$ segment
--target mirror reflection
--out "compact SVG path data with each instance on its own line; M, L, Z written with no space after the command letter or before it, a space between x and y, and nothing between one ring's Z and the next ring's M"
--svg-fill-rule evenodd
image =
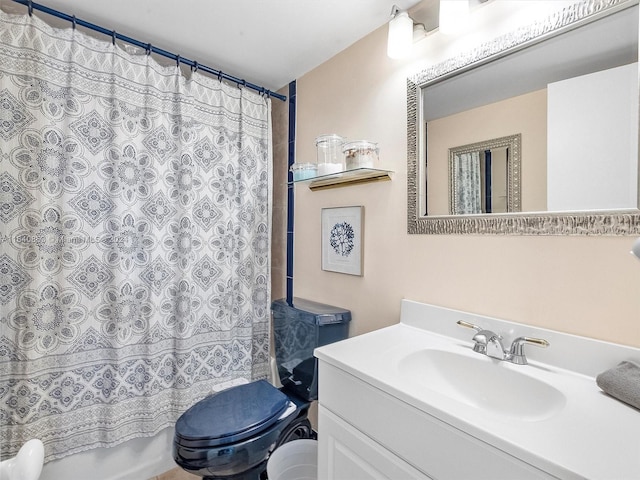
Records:
M504 51L465 65L439 73L440 66L421 72L415 76L416 125L409 117L409 141L415 136L415 169L412 164L410 148L409 172L416 176L409 179L410 232L412 221L436 216L523 212L515 216L528 213L638 212L638 2L621 2L613 8L605 7L595 15L591 12L593 2L586 0L581 21L571 18L559 34L532 33L533 38L516 47L505 47ZM478 198L475 190L467 191L450 170L470 161L467 156L459 155L453 165L450 154L457 146L479 143L509 135L515 131L521 133L519 196L517 209L502 205L491 194L491 208L487 208L487 194L480 194L478 207L462 207L461 198ZM480 162L479 181L472 184L481 191L486 183ZM409 82L409 104L413 101ZM416 225L419 232L425 225Z
M520 144L521 134L510 136L453 148L449 150L449 213L453 215L488 213L503 213L520 211Z

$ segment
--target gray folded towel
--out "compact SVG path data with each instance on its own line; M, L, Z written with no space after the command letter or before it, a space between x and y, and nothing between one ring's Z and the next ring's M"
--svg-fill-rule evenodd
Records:
M599 374L596 378L597 385L606 393L640 410L640 365L630 361L623 361L617 366Z

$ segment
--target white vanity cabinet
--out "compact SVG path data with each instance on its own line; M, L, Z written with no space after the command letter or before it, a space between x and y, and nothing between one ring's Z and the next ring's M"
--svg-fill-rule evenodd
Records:
M414 479L489 479L522 480L555 478L448 425L342 370L320 360L320 390L318 420L319 427L318 478L325 480L354 480L377 479L403 480Z
M518 480L551 479L640 480L640 416L636 409L604 394L595 383L596 375L626 359L640 363L640 349L608 343L484 316L403 300L399 324L315 349L319 365L318 478L322 480L412 479L463 480L471 479ZM502 335L506 344L521 336L546 339L549 348L526 348L527 364L515 364L486 356L473 351L472 332L457 325L459 320L481 326Z

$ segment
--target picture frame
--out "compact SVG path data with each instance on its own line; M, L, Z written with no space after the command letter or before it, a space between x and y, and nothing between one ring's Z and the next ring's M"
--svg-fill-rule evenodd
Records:
M322 240L321 244L322 252L322 270L358 276L363 276L363 228L364 206L350 206L346 207L322 208L321 219L322 226L321 230Z

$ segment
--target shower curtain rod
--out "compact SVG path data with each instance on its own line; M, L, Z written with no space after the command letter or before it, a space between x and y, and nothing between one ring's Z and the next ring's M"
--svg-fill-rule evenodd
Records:
M251 83L218 70L202 65L197 62L154 46L149 43L144 43L132 38L116 32L77 18L73 15L69 15L34 2L30 0L12 0L15 2L27 6L30 17L34 9L71 22L74 28L78 25L98 32L111 37L114 44L117 39L141 48L145 49L148 54L153 53L176 60L177 64L182 63L190 66L194 71L199 69L216 76L220 80L224 79L235 83L239 86L247 87L260 93L286 102L287 97L257 85Z

